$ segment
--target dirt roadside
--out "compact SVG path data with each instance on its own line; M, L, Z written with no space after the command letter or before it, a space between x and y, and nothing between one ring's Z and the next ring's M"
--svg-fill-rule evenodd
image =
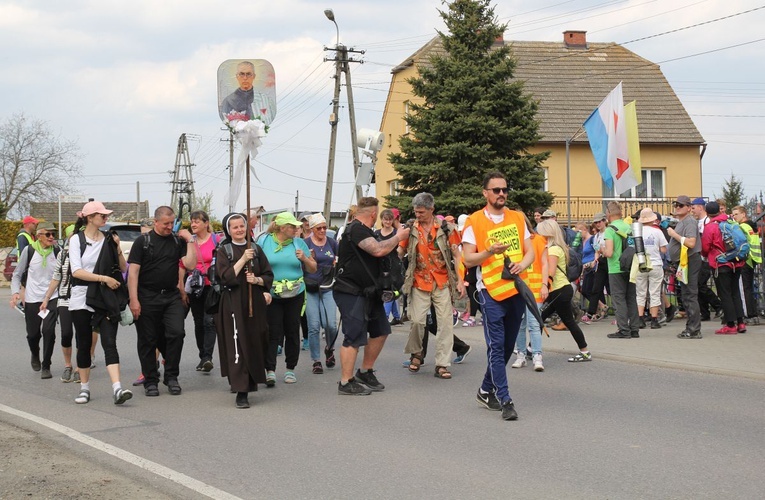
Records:
M151 485L125 474L121 471L99 462L97 452L90 456L76 452L38 434L0 420L0 499L137 499L141 498L164 499L176 499L181 497L169 495Z

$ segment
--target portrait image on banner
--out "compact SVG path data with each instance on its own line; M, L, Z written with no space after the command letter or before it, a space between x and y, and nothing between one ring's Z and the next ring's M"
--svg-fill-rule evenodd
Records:
M219 114L222 121L227 124L238 121L247 121L260 118L267 126L271 124L276 114L275 72L270 62L262 59L231 59L225 61L219 66L217 74L218 86L218 102Z

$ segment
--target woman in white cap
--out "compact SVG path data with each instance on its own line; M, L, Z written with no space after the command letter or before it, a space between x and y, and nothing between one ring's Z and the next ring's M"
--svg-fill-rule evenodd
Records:
M643 241L646 255L652 264L649 272L638 272L636 280L636 291L640 328L645 328L646 324L644 318L647 296L650 301L651 329L661 328L658 317L659 309L662 304L661 293L664 275L662 256L667 250L668 241L661 230L655 225L658 218L651 208L647 207L641 210L638 222L643 223Z
M333 296L331 286L338 248L335 240L327 237L327 223L325 218L320 212L309 217L310 236L304 239L314 257L318 269L312 273L308 272L304 274L306 289L306 315L308 326L310 353L313 363L312 368L313 374L322 374L320 329L324 328L326 341L325 354L327 367L331 368L335 366L334 346L337 336L336 306Z
M286 368L284 382L290 384L297 381L294 369L298 362L300 350L300 320L305 298L304 293L305 289L303 276L304 272L315 272L317 267L304 240L297 236L298 228L303 225L289 211L277 214L267 233L261 236L258 241L270 263L274 274L274 281L270 291L273 299L268 311L269 341L265 362L267 387L274 387L277 349L283 340Z
M69 308L74 325L77 348L77 365L80 373L81 387L75 403L84 404L90 401L90 380L92 331L95 326L99 329L105 360L106 369L111 380L114 404L119 405L132 398L132 391L122 388L120 378L119 356L117 351L116 338L121 308L127 307L127 291L122 274L127 266L124 256L119 250L119 240L115 235L99 230L105 225L111 210L107 210L101 202L92 201L85 204L75 225L74 232L76 236L70 241L69 250L72 280Z

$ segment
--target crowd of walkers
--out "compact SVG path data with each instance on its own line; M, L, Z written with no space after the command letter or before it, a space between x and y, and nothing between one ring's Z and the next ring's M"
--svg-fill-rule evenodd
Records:
M50 379L56 324L60 325L64 369L60 380L80 383L75 403L88 404L95 345L99 337L115 405L131 400L133 393L122 385L116 338L119 327L135 324L141 375L134 385L142 385L146 397L160 396L160 381L171 395L182 394L179 377L187 314L191 313L199 359L196 371L212 372L216 342L221 376L227 377L237 408L249 408L249 394L278 383L294 384L301 350L309 350L312 374L321 375L340 362L339 395L366 395L386 389L375 374L375 365L393 325L410 322L404 366L414 374L424 365L430 334L435 338L433 376L444 381L452 378L451 364L461 364L473 348L454 334L454 326L482 326L487 348L487 367L475 399L507 420L518 419L507 376L506 365L543 371L542 333L546 323L559 322L552 328L569 330L579 350L569 363L592 361L583 326L615 314L616 331L608 338L639 339L641 328L658 329L682 314L687 321L679 339L701 339L700 321L722 316L718 334L745 333L747 324L759 322L753 280L761 259L759 233L742 206L733 207L730 216L719 202L679 195L674 204L674 218L662 217L648 207L626 218L619 203L611 202L590 221L563 228L550 208L534 209L534 224L520 211L507 209L508 183L502 173L487 173L481 186L486 205L472 214L438 216L433 195L423 192L412 197L413 219L402 223L398 209L380 210L377 198L360 198L338 239L327 236L328 224L322 214L278 213L264 233L254 234L255 214L231 213L222 219L222 234L213 232L208 215L199 209L190 214L190 231L180 229L173 208L160 206L124 258L117 235L103 229L112 211L97 201L88 202L65 233L60 251L54 226L28 218L18 238L19 262L13 276L11 305L23 304L32 369ZM718 295L707 284L713 275ZM277 373L281 353L285 369ZM731 239L743 248L731 248Z

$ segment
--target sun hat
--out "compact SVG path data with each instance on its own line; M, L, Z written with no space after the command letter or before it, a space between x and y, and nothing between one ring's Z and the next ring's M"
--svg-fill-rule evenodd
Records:
M652 223L658 219L658 218L654 211L651 208L647 207L641 210L640 215L638 222L644 224L648 224Z
M308 219L309 227L309 228L313 228L318 225L322 224L326 224L326 220L323 214L319 213L311 215Z
M547 218L554 218L557 216L556 212L550 209L546 209L548 210L545 210L541 217L544 219Z
M294 215L290 212L284 212L277 214L274 220L274 223L279 226L290 224L298 227L302 226L302 223L294 217Z

